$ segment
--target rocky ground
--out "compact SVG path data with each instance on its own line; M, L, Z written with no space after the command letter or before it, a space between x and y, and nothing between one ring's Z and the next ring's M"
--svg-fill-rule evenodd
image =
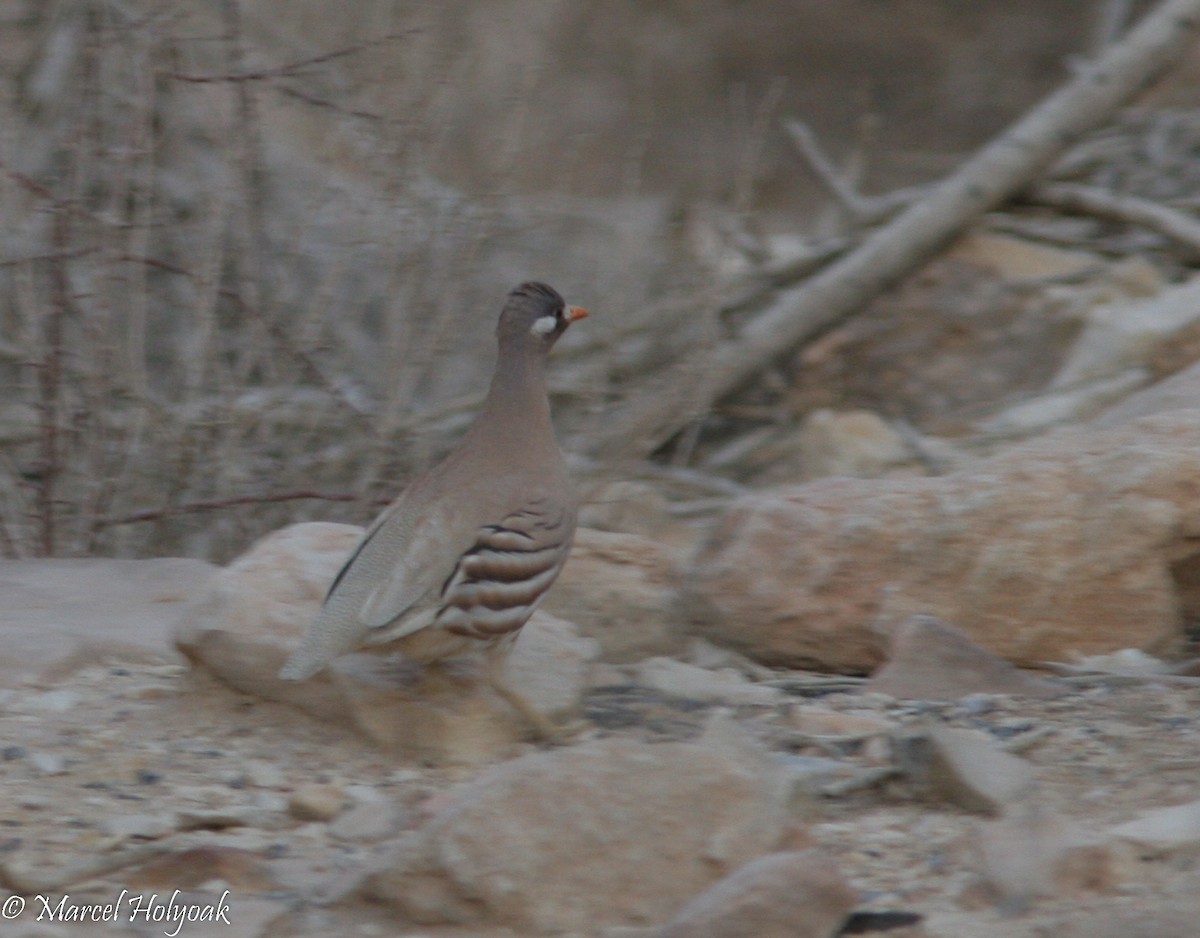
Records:
M6 634L22 637L16 622L31 622L0 699L3 838L0 844L6 936L159 935L164 923L129 918L128 895L151 895L199 910L228 908L227 921L184 923L180 934L238 936L730 935L759 934L832 935L850 912L907 912L922 919L889 932L898 936L1181 936L1200 911L1193 888L1200 819L1195 790L1200 682L1143 655L1124 653L1031 679L937 620L918 618L894 629L887 663L868 681L760 665L702 640L680 636L674 653L615 663L598 642L547 617L529 626L562 710L580 714L586 727L570 744L546 749L527 742L505 714L463 708L455 691L432 706L460 710L431 737L369 737L349 706L314 720L293 706L229 688L229 662L194 637L224 630L236 603L261 602L272 589L298 615L306 602L278 584L322 579L321 557L336 558L325 524L287 531L264 549L276 568L248 594L232 595L229 574L184 562L26 562L6 569ZM67 602L47 603L81 581L98 610L120 597L122 634ZM789 924L775 932L735 888L741 869ZM69 908L115 902L128 889L115 921L63 924ZM262 629L241 634L243 663L286 641ZM198 664L186 665L169 647L174 633ZM775 870L749 863L762 855L795 865ZM707 907L694 898L717 882Z

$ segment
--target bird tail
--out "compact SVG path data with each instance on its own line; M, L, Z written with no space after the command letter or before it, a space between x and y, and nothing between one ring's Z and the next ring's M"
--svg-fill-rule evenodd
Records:
M338 657L359 648L368 630L345 610L338 607L343 604L331 601L326 603L310 626L300 645L287 660L278 675L281 680L303 681L318 673Z

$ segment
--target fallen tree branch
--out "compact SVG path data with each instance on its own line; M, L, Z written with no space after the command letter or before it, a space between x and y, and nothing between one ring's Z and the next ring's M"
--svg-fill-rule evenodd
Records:
M662 381L627 396L626 402L592 439L593 451L647 454L709 411L716 401L735 390L804 341L838 323L929 258L934 251L959 233L975 218L1017 194L1071 144L1109 118L1121 106L1178 60L1194 39L1200 23L1200 0L1165 0L1118 43L979 152L929 194L869 236L860 247L795 288L781 292L774 304L748 322L734 338L692 355L684 370L671 369L683 386L679 393L662 393Z
M1190 262L1200 258L1200 221L1183 212L1156 202L1136 196L1116 193L1093 186L1064 183L1047 183L1034 186L1021 196L1023 201L1067 211L1140 226L1155 231L1184 249Z

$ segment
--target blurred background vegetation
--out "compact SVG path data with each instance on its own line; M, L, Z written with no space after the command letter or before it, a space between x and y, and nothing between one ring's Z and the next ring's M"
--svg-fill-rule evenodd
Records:
M963 3L952 0L629 0L413 0L3 0L0 20L0 556L186 554L223 562L267 530L304 518L363 522L412 475L443 453L470 419L491 372L493 321L506 290L523 279L544 279L595 315L561 347L552 376L565 445L585 478L624 473L621 453L588 442L654 357L645 348L722 340L713 298L746 273L786 263L839 230L839 218L781 128L783 119L803 118L868 191L934 179L1067 77L1072 55L1086 55L1146 4L1064 0ZM658 459L685 473L689 448L658 452ZM1173 87L1195 87L1191 65Z

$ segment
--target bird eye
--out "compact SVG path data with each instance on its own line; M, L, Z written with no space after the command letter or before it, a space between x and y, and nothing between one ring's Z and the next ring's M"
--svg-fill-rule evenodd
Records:
M545 335L556 330L560 324L560 314L556 313L551 315L542 316L535 320L531 328L534 334Z

